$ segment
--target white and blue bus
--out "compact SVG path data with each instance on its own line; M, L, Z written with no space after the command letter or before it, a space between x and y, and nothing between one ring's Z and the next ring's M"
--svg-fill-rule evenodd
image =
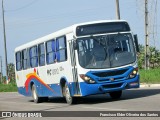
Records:
M132 34L129 24L124 20L103 20L101 21L97 21L78 24L69 27L53 33L46 36L20 46L15 49L15 61L16 81L19 93L25 96L32 96L35 103L41 102L41 101L50 97L65 97L67 103L71 104L75 102L77 97L82 97L90 95L99 94L109 93L111 97L115 99L120 98L122 94L122 90L133 88L139 88L139 77L137 61L137 57L136 53L138 49L138 41L136 35Z

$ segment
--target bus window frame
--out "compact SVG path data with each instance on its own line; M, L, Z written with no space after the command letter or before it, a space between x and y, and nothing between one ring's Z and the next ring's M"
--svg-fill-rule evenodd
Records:
M59 58L60 56L60 52L61 50L65 50L65 60L58 60L57 56L56 56L57 62L63 62L68 60L67 49L67 40L65 35L61 36L56 38L56 55L59 53ZM63 38L64 39L64 43L65 47L61 48L58 47L59 43L59 39L60 39Z
M38 61L39 63L38 54L38 49L37 45L33 45L35 46L30 47L28 52L29 56L29 64L30 68L38 67ZM32 56L31 58L30 51L33 47L34 48L36 47L36 56ZM35 59L36 58L37 59L36 66L34 66L30 63L32 62L31 59Z
M46 61L45 57L46 59L46 54L45 43L44 42L39 44L38 45L38 65L41 66L45 66L46 65ZM44 54L44 63L42 64L40 64L40 57L43 56ZM40 49L41 47L39 46L43 45L44 53L42 54L40 54Z
M45 60L46 58L46 63L47 65L52 64L54 64L56 61L56 56L53 61L53 62L50 63L48 60L48 57L49 53L54 53L55 57L56 55L56 39L52 39L48 41L46 41L45 46L46 55ZM48 52L48 48L47 43L52 42L54 41L54 52L53 50Z
M25 70L28 68L28 52L27 47L25 50L24 48L21 52L22 65L22 69ZM26 68L24 68L24 65L23 60L26 60ZM24 55L25 56L23 52L26 51L26 59L23 59Z
M16 71L21 71L22 69L22 58L21 51L17 51L15 55L16 56L15 60L16 58ZM20 53L20 61L17 61L17 54ZM17 65L18 67L18 62L20 62L20 69L18 69Z

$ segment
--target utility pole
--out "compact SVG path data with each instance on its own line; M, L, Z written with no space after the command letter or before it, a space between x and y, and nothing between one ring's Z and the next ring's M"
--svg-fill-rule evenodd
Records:
M119 21L120 19L120 11L119 4L119 0L116 0L116 16Z
M149 24L148 21L148 0L145 0L145 70L149 69L149 38L148 25Z
M3 76L2 67L2 57L0 55L0 62L1 66L0 64L1 72L1 84L3 80Z
M8 68L7 63L8 65L7 60L7 52L6 41L6 37L5 24L4 15L4 11L3 0L2 1L2 11L3 23L3 27L4 41L4 46L5 56L5 60L6 74L6 81L8 84Z

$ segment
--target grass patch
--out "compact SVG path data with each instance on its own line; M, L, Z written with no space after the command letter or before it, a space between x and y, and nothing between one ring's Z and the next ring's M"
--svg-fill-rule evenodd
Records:
M0 92L17 92L17 88L16 84L10 83L8 84L0 84Z
M156 84L160 83L160 68L156 68L158 69L143 70L139 70L140 76L140 82L143 83L150 83L154 84L158 83Z

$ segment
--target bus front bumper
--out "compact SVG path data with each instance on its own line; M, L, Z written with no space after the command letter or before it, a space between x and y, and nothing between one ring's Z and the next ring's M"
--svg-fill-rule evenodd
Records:
M108 93L110 92L123 90L128 89L135 88L139 88L139 75L138 75L134 78L121 81L110 82L108 83L104 83L90 84L83 82L80 83L81 93L82 96L84 96L96 94L101 94Z

